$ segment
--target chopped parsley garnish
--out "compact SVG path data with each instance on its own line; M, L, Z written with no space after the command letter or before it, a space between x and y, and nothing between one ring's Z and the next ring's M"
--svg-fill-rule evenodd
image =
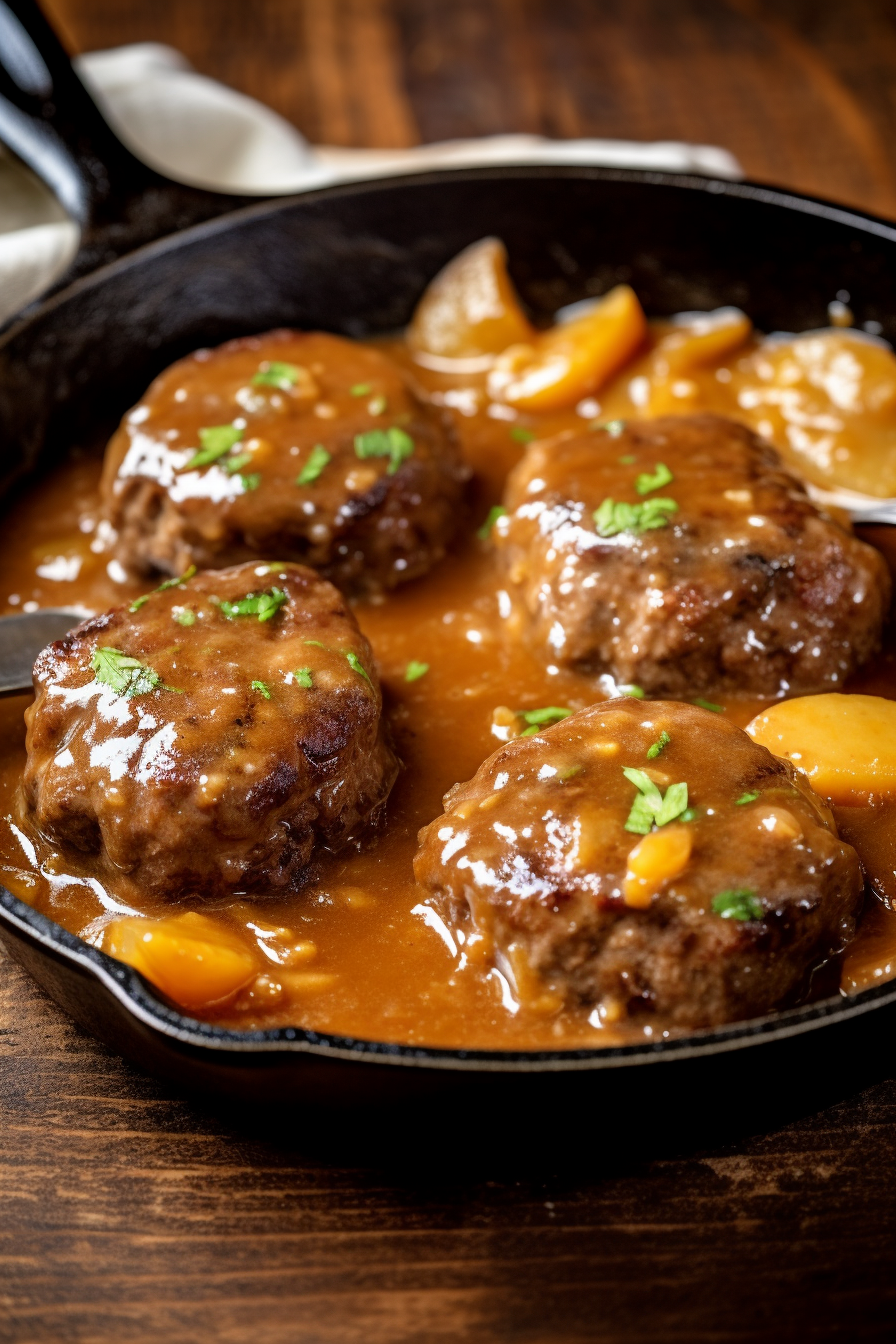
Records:
M635 455L631 454L622 455L618 460L619 464L626 465L630 465L635 463L636 459Z
M287 391L296 384L299 377L299 367L289 363L272 361L263 363L252 379L253 386L271 386Z
M178 624L184 627L192 626L196 621L197 617L195 612L188 608L183 608L176 612L174 617Z
M350 395L353 397L359 397L367 395L372 391L372 385L368 383L360 383L352 386L350 390Z
M736 800L735 805L740 806L748 804L758 799L760 795L758 791L746 791Z
M724 711L723 707L713 702L700 698L695 698L694 703L697 706L712 712L715 713L723 713Z
M763 907L752 891L745 889L729 889L718 894L712 901L712 911L724 919L732 919L740 921L758 920L762 918L764 913Z
M648 748L647 753L647 758L652 760L657 758L671 741L671 738L667 731L663 730L660 735L659 739Z
M331 460L331 455L323 445L317 444L312 449L308 459L296 479L296 486L306 486L316 481Z
M191 579L196 573L196 566L192 565L181 575L167 580L149 593L137 598L129 607L129 612L133 613L139 610L152 596L179 586Z
M699 809L692 807L688 807L684 812L680 814L679 820L683 822L692 822L699 816Z
M150 666L114 648L100 647L95 650L91 659L96 681L111 688L116 693L130 698L147 694L157 689L181 692L164 684L159 674Z
M484 522L477 532L477 536L482 540L487 540L490 535L496 521L501 517L507 515L507 509L501 505L494 505L491 508Z
M664 796L645 772L631 767L623 767L623 774L640 791L632 805L625 827L627 831L644 835L648 834L655 823L658 828L665 825L679 817L688 808L688 787L686 783L674 783L669 785Z
M405 673L405 682L413 682L419 679L427 673L430 665L427 663L413 660L408 663Z
M384 413L387 408L387 399L384 395L380 394L370 399L367 409L372 416L378 416Z
M610 436L615 438L620 436L624 431L626 423L624 419L615 419L610 421L600 422L593 422L591 428L607 432Z
M510 436L514 441L525 444L531 442L538 436L531 430L521 426L514 426L510 431Z
M293 677L295 684L305 689L311 688L313 684L312 673L311 668L306 667L297 669L293 673Z
M350 667L372 685L371 678L361 662L357 654L352 651L347 651L345 655Z
M645 531L666 527L670 515L678 511L678 504L671 499L657 498L634 504L618 502L607 497L593 515L599 536L608 538L624 532L641 533Z
M248 594L243 598L236 601L222 600L219 604L221 612L229 619L247 616L256 616L260 623L271 619L288 600L288 594L278 587L272 587L269 591Z
M200 428L199 437L201 447L186 464L187 470L212 464L229 452L242 438L244 430L231 424Z
M639 686L635 684L630 684L617 687L622 695L640 700L645 699L645 691Z
M356 435L354 441L356 456L361 459L376 457L389 457L389 464L387 474L394 475L404 461L414 453L414 440L402 429L394 426L387 429L375 429Z
M663 463L657 463L653 473L643 472L637 478L635 485L636 490L639 495L646 495L671 483L674 479L673 472Z
M253 680L251 684L251 688L259 692L265 699L269 700L272 698L270 690L267 685L263 680Z
M575 764L559 772L556 777L559 782L566 782L580 774L584 770L584 766L580 764Z
M240 475L236 478L240 481L244 492L248 492L253 491L259 487L261 479L260 473L254 473L247 475Z
M519 736L524 737L536 734L541 727L558 722L570 716L572 711L566 707L549 706L541 708L517 711L518 715L528 726Z
M247 452L228 457L220 465L227 475L233 475L241 471L242 468L250 463L252 459L252 455Z

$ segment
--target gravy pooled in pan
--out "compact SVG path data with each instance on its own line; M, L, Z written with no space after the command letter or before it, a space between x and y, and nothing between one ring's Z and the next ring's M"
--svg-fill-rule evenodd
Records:
M457 525L463 484L467 476L445 417L422 402L401 370L382 352L328 334L283 331L233 341L215 350L202 350L167 369L125 419L108 448L102 488L118 560L134 573L177 575L190 566L218 568L254 557L301 561L316 568L343 590L377 592L425 573L444 550Z
M7 886L78 934L136 967L176 1004L204 1019L244 1029L291 1025L379 1040L492 1049L572 1048L658 1036L885 979L896 964L896 761L873 751L896 712L893 633L874 654L890 591L877 528L874 551L813 505L759 434L820 485L890 479L863 466L863 427L876 465L892 432L877 396L891 352L849 331L765 343L733 309L648 324L632 290L623 285L539 332L521 309L495 239L459 256L423 298L408 337L370 346L323 334L271 333L196 354L161 375L110 445L100 493L98 460L82 451L19 499L2 537L6 610L79 602L96 616L39 660L25 790L24 700L2 702L0 866ZM834 778L844 743L857 744L862 790L814 797L802 776L739 731L750 729L818 781ZM810 365L849 367L853 398L844 421ZM827 424L824 443L789 413L794 399ZM854 938L860 895L853 843L871 884ZM796 689L843 687L847 695L781 699ZM859 732L855 689L871 698L875 714ZM570 529L558 520L571 502L585 511Z

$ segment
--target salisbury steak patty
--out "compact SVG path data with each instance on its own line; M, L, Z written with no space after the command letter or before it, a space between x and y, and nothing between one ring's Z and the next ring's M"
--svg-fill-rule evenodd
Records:
M711 414L664 418L579 432L533 445L510 477L505 503L509 512L494 531L516 607L548 661L638 684L649 691L679 695L706 689L750 691L764 696L835 688L877 648L890 594L889 576L881 554L850 535L813 505L800 483L782 469L775 450L739 424Z
M108 447L102 488L117 557L131 572L178 574L188 566L217 567L271 554L310 564L346 591L378 591L424 573L442 554L456 524L465 475L446 422L418 399L402 371L383 353L332 335L281 330L197 352L167 369L126 417Z
M108 869L145 896L217 898L236 891L282 891L300 888L316 846L336 849L364 829L388 794L398 767L382 730L380 691L368 644L337 590L311 571L298 566L252 564L172 582L147 598L85 622L41 654L34 668L36 700L26 713L28 758L23 785L29 820L42 834L70 850L100 856Z
M509 978L523 1004L545 1010L565 1003L593 1005L606 1022L647 1011L679 1026L706 1026L756 1015L781 1004L801 986L809 969L844 946L853 934L864 885L855 851L838 839L830 812L791 767L751 741L743 731L711 712L680 703L622 699L585 709L535 736L518 738L492 755L469 783L457 786L445 797L446 813L422 831L414 871L444 919L463 933L464 946L484 939L486 952Z

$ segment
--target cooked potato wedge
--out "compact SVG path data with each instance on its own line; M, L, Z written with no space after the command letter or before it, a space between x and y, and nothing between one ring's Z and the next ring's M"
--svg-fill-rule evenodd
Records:
M257 959L248 948L209 918L195 913L184 914L158 919L127 917L114 921L104 929L102 950L134 967L176 1003L188 1009L198 1009L229 999L254 978L259 968Z
M512 345L534 339L535 333L522 308L508 273L506 248L498 238L489 237L471 245L454 258L430 283L418 305L407 333L408 345L414 353L455 360L479 357L500 353Z
M774 754L789 760L806 774L815 791L835 803L845 805L865 803L877 798L896 796L896 702L870 695L830 693L797 698L780 703L758 715L747 727L747 733Z

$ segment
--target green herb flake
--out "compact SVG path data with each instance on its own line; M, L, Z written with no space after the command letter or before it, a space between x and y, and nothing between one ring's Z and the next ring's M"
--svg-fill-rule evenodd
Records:
M477 537L484 541L488 539L497 520L507 514L507 509L501 505L494 505L491 508L484 522L477 532Z
M307 639L302 641L304 644L326 650L326 646L322 642L315 640L309 640Z
M243 429L231 424L226 424L199 429L200 448L186 464L187 470L209 465L217 461L232 449L243 438Z
M295 684L304 689L309 689L313 686L312 670L307 667L297 669L292 673Z
M185 583L196 574L196 565L191 565L182 575L166 580L151 592L140 597L130 604L129 613L136 613L154 595L180 586Z
M556 778L560 782L566 782L574 778L583 772L584 766L580 764L576 764L558 772Z
M368 404L367 409L370 415L375 417L384 413L387 408L387 399L384 395L380 394L373 397Z
M639 686L635 684L630 684L618 687L618 689L621 695L639 700L645 699L645 691Z
M667 731L663 730L660 735L659 739L648 748L647 753L647 758L652 760L657 758L671 741L671 738Z
M710 701L700 698L695 698L693 703L697 706L714 713L724 713L724 707Z
M116 693L130 698L147 694L158 689L183 693L164 684L159 674L150 666L116 649L108 647L98 647L91 657L91 666L94 671L96 681L111 688Z
M646 495L671 483L674 479L673 472L663 463L657 463L653 473L643 472L636 478L635 489L639 495Z
M225 458L220 464L225 473L229 475L234 475L241 471L242 468L250 463L252 459L252 455L247 452Z
M229 619L247 616L256 616L259 622L265 622L273 618L277 611L289 600L287 593L277 587L272 587L269 591L248 594L243 598L237 601L222 600L219 604L222 614Z
M532 710L523 710L517 711L518 716L529 726L519 735L525 737L537 734L540 728L560 721L571 715L572 711L568 708L555 706L549 706Z
M537 436L535 432L522 426L514 426L510 431L510 437L515 441L523 444L527 444L535 440Z
M729 889L718 894L712 901L712 911L724 919L733 919L742 922L761 919L764 914L763 907L753 892L746 889Z
M635 455L631 454L622 455L618 460L619 464L624 465L631 465L635 463L636 459Z
M350 389L350 395L353 397L361 397L370 394L372 390L372 385L369 383L360 383L353 385Z
M414 440L402 429L394 426L387 429L375 429L356 435L354 441L355 451L358 458L363 459L378 457L389 457L389 463L387 474L394 475L405 460L414 453Z
M182 608L174 613L174 618L179 625L183 627L189 627L195 624L197 618L195 612L188 608Z
M253 377L251 382L256 386L271 386L284 391L290 390L298 380L300 372L298 367L289 363L273 361L265 361Z
M683 822L691 822L697 819L700 810L689 806L680 816L678 819Z
M345 655L350 667L372 685L371 679L357 654L352 651L346 651Z
M735 801L735 805L742 806L750 803L758 799L760 795L758 791L746 791Z
M623 767L623 774L640 791L632 805L625 827L628 831L640 834L647 834L655 823L658 828L680 817L688 807L688 785L682 782L670 784L664 795L645 772L631 767Z
M624 432L626 424L625 420L621 419L616 419L603 422L595 421L590 423L590 429L604 431L614 438L618 437Z
M259 692L265 699L269 700L272 698L270 690L265 682L261 680L253 680L251 684L252 689Z
M669 516L679 511L677 503L671 499L657 498L634 504L618 502L607 497L593 515L598 533L601 537L609 538L624 532L639 533L664 527L669 523Z
M242 487L244 493L250 492L258 489L261 481L261 477L260 473L253 473L248 475L240 475L235 479L238 479Z
M408 663L404 678L406 682L413 682L424 676L428 672L430 664L413 660Z
M323 445L317 444L312 449L308 459L296 479L296 485L302 487L309 485L316 481L331 460L331 455Z

